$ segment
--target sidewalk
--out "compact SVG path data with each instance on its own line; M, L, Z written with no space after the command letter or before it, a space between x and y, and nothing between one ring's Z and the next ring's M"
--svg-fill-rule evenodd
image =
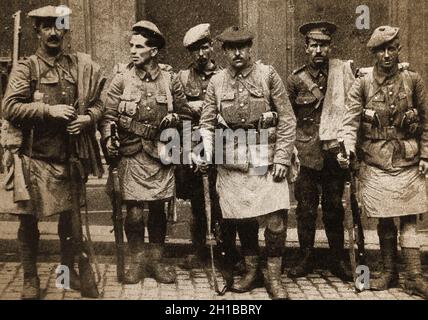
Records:
M116 280L116 266L112 262L115 257L102 257L100 267L102 277L98 286L101 300L237 300L265 300L270 299L264 288L258 288L249 293L239 294L228 292L221 298L214 292L210 269L197 269L190 271L184 270L177 266L179 259L167 259L167 262L174 266L177 274L177 280L175 284L158 284L154 279L148 278L135 285L121 285ZM381 292L367 291L356 293L352 284L343 282L324 270L317 270L304 278L290 279L283 274L282 279L290 298L294 300L423 300L419 297L407 295L400 287ZM55 270L58 263L47 261L38 264L43 300L78 300L82 299L79 292L59 289L55 286L56 280ZM0 262L0 300L19 300L22 286L22 269L20 264L15 262ZM222 279L219 272L217 276L222 288ZM424 275L428 276L426 269ZM52 257L47 257L53 261ZM401 277L400 282L404 281Z

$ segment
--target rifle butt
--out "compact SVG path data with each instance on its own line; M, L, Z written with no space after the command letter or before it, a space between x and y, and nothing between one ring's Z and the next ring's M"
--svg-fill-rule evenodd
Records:
M99 298L99 293L98 288L95 280L95 276L92 267L89 262L89 258L83 254L79 256L78 267L79 265L79 273L81 285L81 296L89 298Z

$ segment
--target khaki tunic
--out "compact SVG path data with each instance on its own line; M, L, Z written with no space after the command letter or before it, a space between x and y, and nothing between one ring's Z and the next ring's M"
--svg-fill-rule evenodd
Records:
M227 219L241 219L261 216L282 209L288 209L290 205L287 179L277 183L272 178L271 167L274 163L290 166L294 145L296 120L283 83L274 68L256 63L239 72L228 69L223 70L212 78L209 84L200 122L204 144L209 153L210 147L205 145L212 143L214 130L217 126L217 115L221 114L228 126L234 129L245 128L251 128L258 120L261 114L270 109L278 113L278 124L276 129L270 131L268 148L269 152L268 159L269 169L257 173L259 160L251 156L251 150L257 149L260 145L253 148L247 144L245 151L235 147L235 154L242 153L247 156L245 162L232 166L225 164L218 165L217 188L223 217ZM218 101L221 101L220 105L221 111L218 107Z
M407 84L411 91L412 102L420 117L420 134L408 134L400 126L404 113L409 109L409 99L405 89L404 77L401 70L397 70L389 75L381 74L375 65L374 70L362 78L358 78L351 88L348 96L347 109L339 135L345 142L347 149L354 151L358 148L362 164L360 172L362 203L366 213L370 217L384 218L418 214L427 212L425 177L420 175L418 171L419 159L428 160L428 103L423 82L419 74L408 70L408 78L411 83ZM370 109L376 112L380 121L380 128L375 127L366 121L360 121L363 108ZM358 135L361 140L357 143Z

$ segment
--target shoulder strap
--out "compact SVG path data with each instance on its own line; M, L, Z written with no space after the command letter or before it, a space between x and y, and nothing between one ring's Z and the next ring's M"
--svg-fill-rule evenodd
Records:
M362 83L363 81L364 99L365 99L364 104L364 108L368 104L374 95L373 88L373 86L371 86L371 83L373 79L373 69L371 70L361 78Z
M40 82L40 67L38 59L36 55L32 55L29 57L29 61L30 59L32 65L31 72L35 71L35 78L37 79L36 86L35 90L39 90Z
M219 85L216 93L217 101L217 109L220 115L221 113L221 104L222 94L224 82L226 75L225 70L223 70L218 73L222 75L220 77L219 75L220 81L220 87Z
M413 87L413 85L412 80L408 71L409 70L403 70L401 73L402 76L404 89L406 93L406 97L408 102L408 108L411 109L413 108L413 96L411 88Z
M269 82L270 69L269 65L267 65L260 63L255 64L257 65L258 78L261 79L261 83L264 97L266 99L267 103L266 107L266 111L271 111L270 97Z
M166 94L168 109L168 113L170 113L174 112L173 104L173 100L171 90L171 73L166 71L161 70L162 79L163 81Z
M299 72L298 71L297 75L309 89L312 93L317 99L318 101L314 109L318 109L321 104L321 103L324 98L324 96L317 84L315 84L308 74L303 70Z
M188 69L184 70L181 70L179 73L179 77L182 84L183 88L187 85L190 74L190 70Z

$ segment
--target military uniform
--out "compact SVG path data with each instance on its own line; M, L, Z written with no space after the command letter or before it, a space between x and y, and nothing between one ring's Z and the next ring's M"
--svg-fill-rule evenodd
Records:
M108 90L105 105L106 110L102 121L101 128L104 142L111 137L110 127L112 122L117 123L120 146L119 148L120 160L118 167L119 180L123 199L127 206L127 215L125 221L125 229L132 256L131 268L125 276L125 282L132 283L139 282L143 265L158 281L170 283L175 281L175 275L160 264L166 235L167 218L164 209L164 204L175 196L174 166L163 164L159 151L165 145L160 142L161 126L164 118L188 107L180 82L174 73L166 70L156 63L154 68L149 72L132 64L115 75ZM149 241L147 263L143 264L144 254L143 248L145 227L143 216L143 202L147 202L149 207L149 217L148 221ZM164 39L163 35L155 25L148 21L141 21L133 26L134 33L139 29L147 30Z
M102 165L97 143L95 139L95 123L102 117L103 105L98 96L102 79L99 66L92 62L86 54L66 54L61 51L56 57L51 55L41 46L34 55L20 62L12 71L3 103L3 117L11 123L9 129L15 128L16 139L20 142L17 151L19 156L15 159L22 160L31 201L21 203L23 209L20 213L20 226L18 232L18 240L20 244L24 271L24 295L26 295L26 282L31 281L33 289L38 287L36 262L39 236L37 224L39 218L60 214L58 228L61 247L61 263L69 267L72 275L72 288L78 289L79 285L74 269L74 255L72 247L71 212L72 206L69 165L70 151L69 136L66 130L68 123L51 116L49 107L60 104L75 106L77 114L88 114L91 119L91 125L83 130L75 139L86 144L78 152L86 174L92 173L100 176L102 172ZM28 13L30 17L40 19L57 17L58 12L55 7L49 6ZM92 68L92 73L82 74L82 68ZM84 96L83 92L92 92L93 96ZM19 163L15 160L15 175ZM38 293L29 295L37 298ZM6 130L5 135L12 134Z
M177 165L175 170L177 197L191 201L192 215L191 231L192 243L194 247L194 254L189 255L182 266L185 268L190 268L204 262L208 256L205 245L206 241L207 228L202 177L201 173L195 173L193 168L187 164ZM190 121L193 130L199 129L199 121L202 109L202 106L210 79L219 71L218 65L213 61L208 62L206 67L200 67L194 60L187 69L180 70L177 75L183 87L189 105L192 109L191 117L182 119ZM210 24L200 24L186 31L183 41L183 45L189 50L198 43L207 42L211 41ZM215 190L215 170L209 171L210 188L210 195L212 202L212 207L213 215L219 217L221 214L219 210L218 197Z
M334 269L342 259L344 244L344 230L343 226L344 210L342 203L342 197L344 188L345 174L337 162L336 155L338 148L336 137L337 129L336 125L340 123L340 116L343 112L345 93L354 79L350 62L336 59L329 59L328 63L319 69L311 64L305 65L296 70L287 79L287 89L297 120L296 145L301 165L301 170L295 185L295 196L298 203L296 211L299 242L303 256L302 262L295 268L290 271L289 275L293 277L303 276L312 269L311 257L315 239L316 221L321 186L323 220L331 251L332 260L331 264ZM336 29L334 25L324 22L304 24L299 30L308 38L317 40L330 41L331 35Z
M237 158L232 161L217 165L217 186L223 218L236 222L247 270L243 278L232 287L233 291L241 292L250 291L257 278L259 248L258 247L258 222L256 218L267 218L265 234L267 262L266 287L274 298L286 298L280 280L281 266L281 259L285 243L286 231L285 217L290 205L287 179L275 183L272 174L271 165L276 164L290 166L295 136L295 119L282 81L273 67L257 63L250 62L240 70L229 67L224 69L212 78L208 87L201 118L201 133L204 139L204 146L209 159L212 149L214 131L219 123L233 130L243 130L248 133L250 129L257 130L259 122L262 116L273 111L278 114L278 123L267 127L268 141L254 143L248 142L243 149L233 143L234 153L244 155L242 162ZM225 44L252 43L252 34L236 27L227 29L217 38ZM263 144L266 148L266 161L259 161L256 150ZM257 171L265 165L265 171ZM216 159L220 151L216 148Z
M339 134L344 140L347 149L357 153L362 161L359 174L362 204L366 215L379 219L378 232L384 269L380 278L370 282L372 289L383 290L398 283L398 276L396 264L397 244L397 229L392 218L400 217L401 230L400 235L400 244L406 265L407 275L405 286L411 291L427 297L427 286L421 275L419 252L420 245L416 231L416 215L427 212L425 177L420 174L418 165L421 159L428 160L428 122L427 115L428 101L423 81L418 73L407 70L396 63L388 74L377 64L363 76L356 80L349 92L346 115L343 120L343 128ZM399 28L383 26L375 30L367 46L374 51L398 38Z

